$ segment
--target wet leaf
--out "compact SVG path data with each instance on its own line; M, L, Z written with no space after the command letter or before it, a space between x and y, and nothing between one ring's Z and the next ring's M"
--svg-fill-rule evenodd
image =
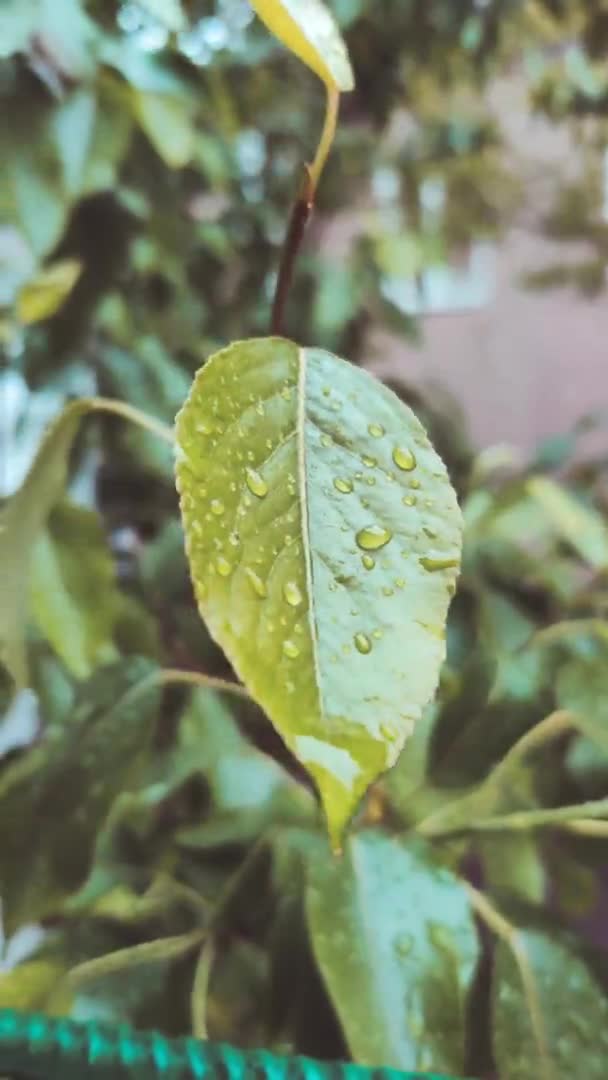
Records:
M252 7L270 30L327 84L335 86L342 91L351 91L354 86L353 74L345 45L332 15L322 0L251 0Z
M176 424L179 449L177 477L191 570L201 613L255 699L265 709L282 737L318 783L334 844L370 782L395 762L405 741L433 693L445 651L445 621L459 563L461 517L447 474L414 414L370 375L321 350L304 350L280 338L239 343L214 356L200 372Z
M116 651L112 641L114 625L119 609L119 594L116 588L114 565L98 516L93 512L65 501L52 511L47 528L34 546L29 587L32 619L73 674L80 678L90 675L96 664L116 659Z
M15 1009L26 1011L44 1010L47 1014L55 1015L64 1011L69 1005L71 994L65 989L56 994L57 987L65 974L65 964L56 959L31 959L15 968L5 972L0 972L0 1009Z
M365 832L350 839L344 859L318 858L309 865L307 906L314 951L354 1059L364 1064L393 1066L402 1069L435 1069L460 1074L464 1068L466 1008L478 957L477 937L465 890L454 875L437 865L423 847L412 847L379 833Z
M82 883L89 869L94 841L115 797L131 784L148 743L159 698L153 664L141 658L133 658L100 670L84 685L72 711L62 727L11 768L5 770L0 777L0 884L5 929L10 934L16 927L52 911L61 900Z
M524 993L520 969L510 948L503 941L498 944L493 990L494 1044L497 1065L501 1080L560 1080L564 1077L584 1076L586 1080L604 1080L608 1056L608 999L583 959L564 943L541 932L518 931L518 939L532 976L529 994Z
M67 298L81 274L82 266L77 259L65 259L56 262L41 271L22 288L17 299L17 316L22 323L29 324L47 319L54 315Z

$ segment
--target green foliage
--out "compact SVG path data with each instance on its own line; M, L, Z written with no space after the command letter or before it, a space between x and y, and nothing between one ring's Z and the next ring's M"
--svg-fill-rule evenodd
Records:
M285 608L253 567L268 595L230 606L216 546L246 468L256 470L270 494L250 492L243 523L273 550L273 505L302 481L298 468L269 472L267 440L325 404L324 394L278 397L259 415L245 368L251 350L279 357L270 390L298 363L293 345L245 345L222 356L240 366L226 403L250 425L238 477L225 473L226 442L189 429L206 418L224 346L267 334L274 278L301 162L311 159L322 122L324 87L236 1L11 0L0 5L2 191L0 195L0 380L24 399L14 437L17 478L28 474L0 509L2 704L0 780L0 893L6 934L41 922L43 939L0 980L0 1005L121 1020L179 1035L195 1028L240 1045L518 1080L603 1075L606 979L602 874L608 842L606 457L574 459L579 430L542 447L532 463L471 448L454 403L393 378L390 393L323 349L362 365L383 328L413 339L418 329L389 286L408 284L472 240L498 236L521 204L521 179L486 102L488 83L524 55L523 78L549 123L568 118L586 150L596 149L606 97L599 55L607 33L602 5L508 0L336 0L331 4L349 47L358 86L342 103L342 121L290 299L288 329L315 368L327 365L328 402L346 391L346 421L332 412L328 436L348 426L360 452L388 464L394 446L366 430L379 421L404 450L415 449L424 486L442 485L455 526L448 536L405 470L394 481L363 463L351 494L332 485L354 471L337 439L311 460L311 519L294 523L288 578L326 623L321 681L356 708L369 691L410 719L430 696L445 646L440 637L454 568L427 571L416 559L456 559L458 525L449 490L408 407L413 407L457 489L465 523L463 566L447 623L447 652L434 702L424 708L397 764L376 781L354 816L341 860L330 853L314 787L292 753L312 672L299 657L283 657ZM597 168L543 206L549 236L590 244L595 283L607 255ZM405 588L396 588L386 546L368 571L351 537L368 525L363 498L403 536ZM172 425L202 364L180 423L182 485L202 512L203 532L189 543L204 624L191 586L173 481ZM358 560L356 578L322 594L323 569L306 582L303 542L318 562ZM377 701L356 720L377 754L367 777L384 772L388 750ZM234 686L230 660L254 689L277 727ZM281 677L289 660L303 682L288 708ZM276 617L268 642L238 615ZM426 184L440 181L442 211L429 213ZM370 629L372 653L358 652L353 635ZM362 387L366 422L347 398ZM58 416L43 438L41 422Z

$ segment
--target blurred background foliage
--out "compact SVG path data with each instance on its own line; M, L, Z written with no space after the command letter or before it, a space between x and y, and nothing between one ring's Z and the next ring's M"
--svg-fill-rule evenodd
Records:
M82 1016L122 1017L175 1034L193 1029L239 1043L492 1077L605 1077L608 836L600 812L596 830L556 827L552 811L608 797L608 456L581 460L575 453L586 423L540 446L530 461L505 447L472 447L458 406L441 391L424 395L395 372L390 385L419 412L453 476L466 516L465 563L448 630L448 654L438 697L397 766L364 805L343 863L330 860L312 792L263 717L247 701L181 685L160 671L183 669L232 678L194 608L172 478L171 450L152 433L107 414L94 414L47 442L33 484L6 505L11 527L0 538L6 597L26 599L26 685L15 693L10 601L0 624L6 666L0 744L0 880L6 944L0 1003ZM270 38L244 0L0 0L0 343L4 497L19 488L47 423L70 398L97 394L122 400L171 425L198 367L226 341L266 333L288 210L322 122L323 94L314 77ZM515 69L523 76L531 107L553 124L568 125L580 168L567 186L555 187L538 224L552 237L587 244L582 264L529 269L529 285L570 282L591 293L603 288L608 248L601 167L606 148L608 5L599 0L332 0L355 64L357 90L343 100L342 123L289 303L289 335L365 364L371 334L380 327L412 342L424 330L402 295L421 289L428 267L448 265L473 240L497 240L522 208L526 184L486 98L494 79ZM475 930L461 876L500 908L527 947L551 1063L543 1060L513 957ZM518 812L528 825L484 830L478 822Z

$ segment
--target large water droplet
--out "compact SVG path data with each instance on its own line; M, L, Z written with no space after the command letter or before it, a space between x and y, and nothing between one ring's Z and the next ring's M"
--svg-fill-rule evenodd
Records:
M387 545L392 539L392 532L378 525L374 524L367 527L359 531L356 536L356 541L359 547L367 551L376 551L381 549Z
M371 653L372 649L372 643L369 637L362 633L357 633L354 638L355 648L363 655L367 655Z
M219 516L224 515L225 509L224 505L222 501L218 499L213 499L210 504L210 508L212 512L215 516Z
M255 469L247 467L246 472L246 480L247 486L253 495L259 498L264 498L268 493L268 487L264 479Z
M417 463L415 455L409 450L397 447L393 452L392 457L395 464L400 470L408 472L413 471L416 467Z
M377 424L370 424L368 427L368 431L371 436L375 438L379 438L383 437L385 433L385 429L381 425Z
M295 642L290 639L286 639L283 644L283 652L286 657L290 659L296 659L300 654L300 650L298 646Z
M368 555L364 555L362 558L362 562L365 569L370 570L374 569L375 565L376 565L375 560L372 556Z
M224 557L220 556L216 561L216 565L218 573L223 577L228 577L231 573L233 568L231 563Z
M426 571L435 572L459 567L458 559L422 557L419 560L420 564Z
M303 601L303 597L300 589L297 583L289 580L283 587L283 594L286 602L292 607L297 607L301 605Z
M245 570L246 575L255 593L261 598L265 598L267 595L267 590L265 584L256 572L248 566Z
M353 492L353 485L351 481L347 479L337 478L333 482L334 488L339 492L343 494L348 494Z

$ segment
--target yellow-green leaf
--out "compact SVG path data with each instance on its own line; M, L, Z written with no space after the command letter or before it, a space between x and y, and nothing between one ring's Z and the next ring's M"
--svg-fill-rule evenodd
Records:
M369 374L328 353L275 338L238 343L212 357L198 375L177 421L177 477L191 570L202 615L246 685L320 788L334 844L368 784L395 762L423 707L434 693L445 650L444 627L459 564L462 520L445 468L412 411Z
M354 79L346 47L333 16L321 0L251 0L251 5L269 29L328 85L335 86L341 91L351 91L354 86Z
M561 536L586 561L597 570L605 569L608 565L608 528L599 513L581 502L565 489L547 477L537 476L528 481L527 490L540 506L550 522Z
M82 270L82 265L78 259L65 259L56 262L42 270L21 289L17 301L17 317L24 324L30 324L52 317L62 305L78 280Z

